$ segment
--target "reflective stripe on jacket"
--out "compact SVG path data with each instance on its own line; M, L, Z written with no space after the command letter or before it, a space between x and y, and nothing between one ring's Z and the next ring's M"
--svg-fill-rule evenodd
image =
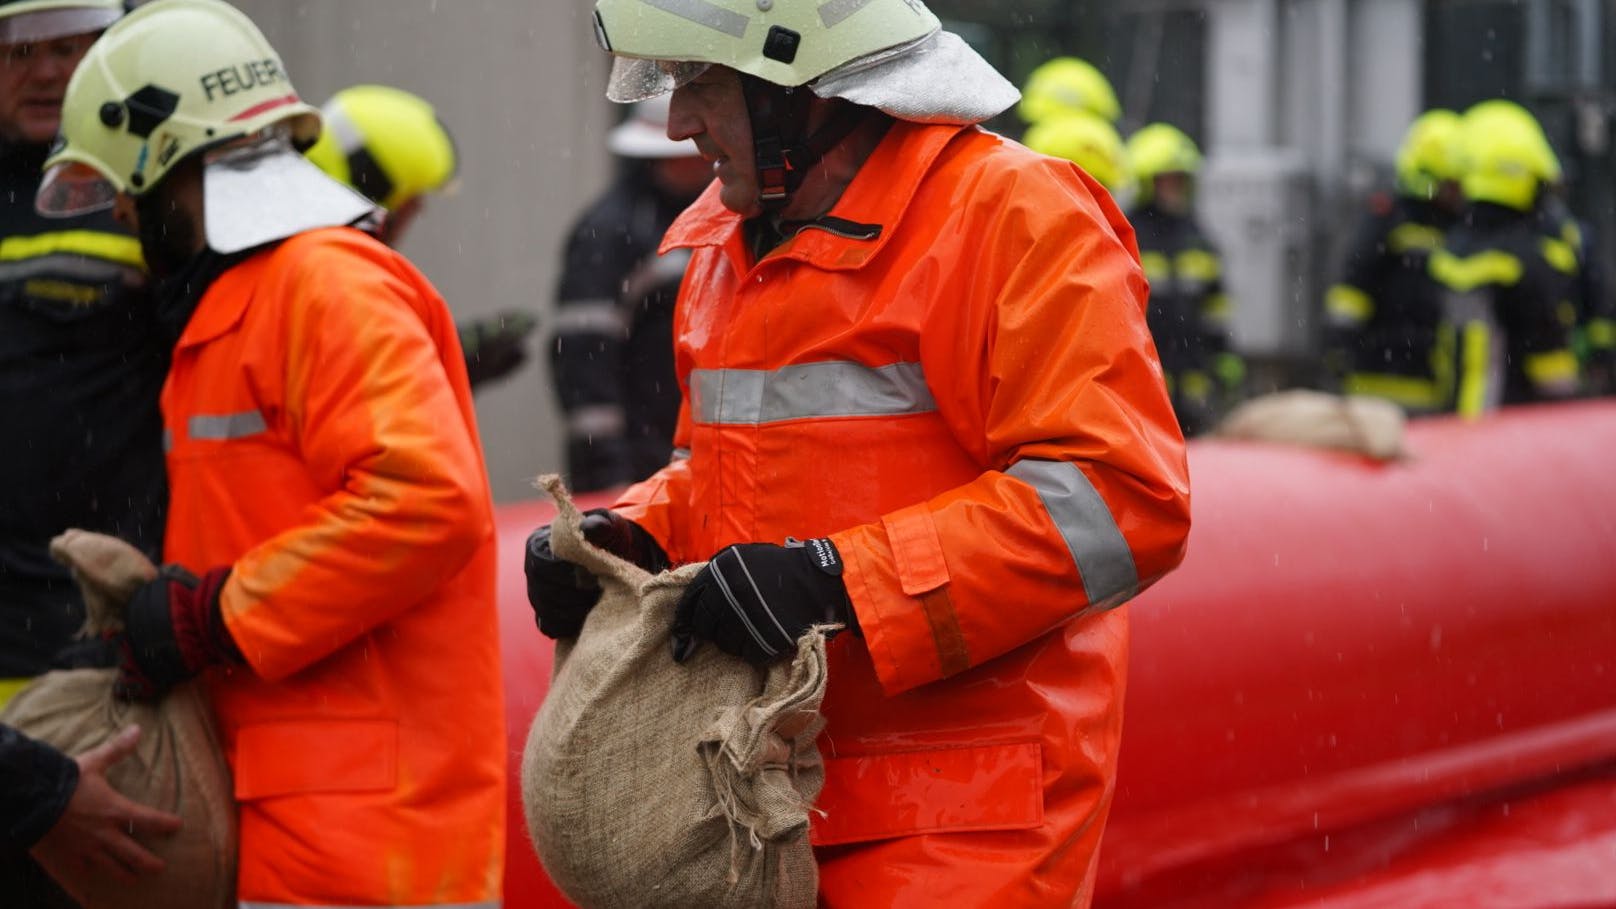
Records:
M207 676L241 808L240 899L245 903L313 905L435 905L497 901L502 870L505 773L502 693L493 596L494 547L490 500L462 354L447 307L425 279L402 258L359 231L343 228L306 232L229 269L205 293L179 342L162 400L172 488L166 559L198 569L234 565L221 599L225 622L250 666Z
M686 399L674 463L626 493L620 507L679 561L703 560L728 543L832 535L847 564L844 577L864 634L834 639L823 748L828 776L812 835L820 851L824 904L1054 906L1086 895L1112 786L1126 661L1127 617L1115 607L1178 564L1189 524L1184 450L1145 321L1146 290L1129 227L1102 190L1067 162L1044 158L980 129L896 123L830 214L753 265L737 217L721 208L714 186L672 228L665 247L695 247L676 319L677 361Z

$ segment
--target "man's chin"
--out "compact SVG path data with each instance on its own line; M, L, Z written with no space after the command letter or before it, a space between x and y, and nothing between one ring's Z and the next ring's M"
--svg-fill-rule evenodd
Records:
M719 199L726 208L746 218L750 218L762 213L762 209L755 186L723 183L720 190Z

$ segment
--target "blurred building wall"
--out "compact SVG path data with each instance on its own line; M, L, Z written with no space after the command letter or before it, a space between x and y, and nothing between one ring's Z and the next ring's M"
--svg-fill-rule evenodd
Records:
M402 248L440 289L458 319L518 306L539 313L543 321L529 345L530 360L518 374L477 394L478 418L496 500L504 501L533 496L530 480L540 472L560 469L564 431L557 416L546 360L552 298L565 233L573 217L605 183L612 169L603 141L616 113L603 97L607 59L594 45L589 0L501 0L473 3L430 0L232 0L257 22L282 55L300 95L318 105L338 89L359 82L380 82L418 93L435 104L456 138L462 158L460 188L455 195L431 199Z

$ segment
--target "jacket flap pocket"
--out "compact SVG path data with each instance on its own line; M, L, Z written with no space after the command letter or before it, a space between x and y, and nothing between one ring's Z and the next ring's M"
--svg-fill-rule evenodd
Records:
M816 807L825 814L813 816L811 838L814 845L825 846L930 833L1030 829L1043 823L1042 760L1039 742L988 745L857 757L826 758L826 781Z
M379 791L393 789L397 780L398 727L395 720L337 720L332 719L264 723L244 726L237 736L233 791L240 801L301 793Z
M902 591L908 596L917 597L942 587L949 582L949 575L937 529L929 508L924 504L899 510L885 517L883 523L891 546Z

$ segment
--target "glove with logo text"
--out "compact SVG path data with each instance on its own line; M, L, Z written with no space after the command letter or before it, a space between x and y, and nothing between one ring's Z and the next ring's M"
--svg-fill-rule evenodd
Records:
M601 590L593 575L581 567L557 557L551 549L551 526L545 524L530 535L526 545L524 564L529 602L534 610L539 631L550 638L570 638L578 635L588 614L600 597ZM594 509L584 513L579 527L588 542L652 573L667 569L667 557L651 534L632 521L609 509Z
M230 574L230 567L217 568L197 577L178 565L164 565L159 571L158 577L137 589L127 606L125 630L113 636L121 652L120 674L115 686L116 695L126 700L157 700L171 687L213 666L243 665L246 661L224 625L218 596Z
M674 659L680 663L692 656L701 640L710 640L721 650L760 666L795 655L797 640L817 625L841 624L857 632L856 618L842 578L843 564L835 546L827 537L803 542L790 540L783 546L768 544L735 544L720 551L692 581L677 605L671 641Z

